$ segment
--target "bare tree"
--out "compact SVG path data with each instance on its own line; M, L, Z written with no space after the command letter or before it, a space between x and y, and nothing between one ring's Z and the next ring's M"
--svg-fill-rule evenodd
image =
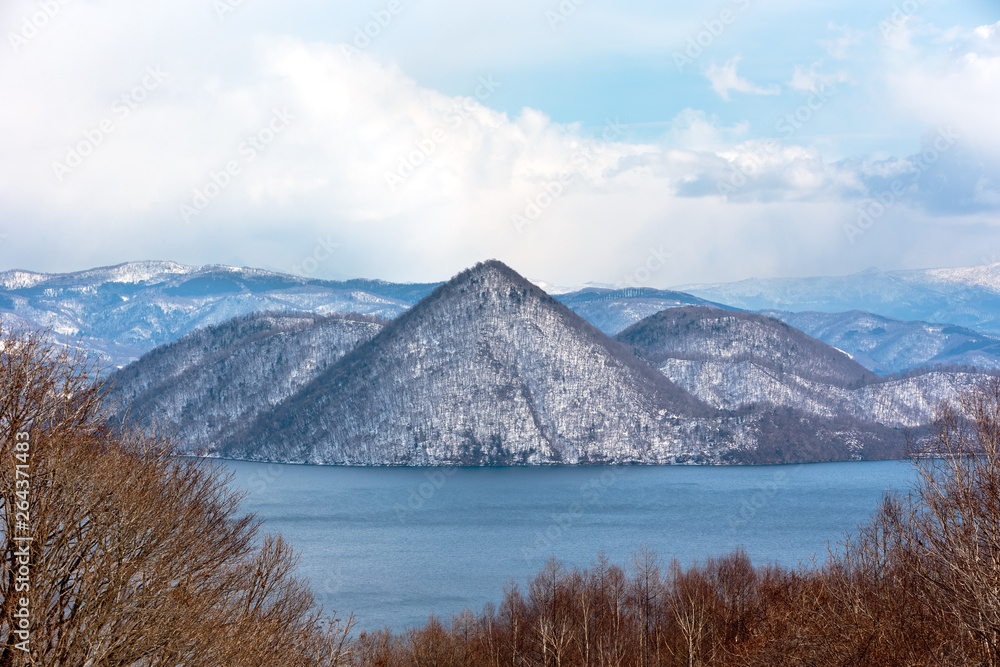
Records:
M336 665L346 653L350 619L345 623L322 617L306 584L293 576L295 556L281 537L258 537L259 523L239 513L240 495L230 490L220 469L199 461L174 458L169 439L114 422L104 384L86 358L75 351L56 348L42 332L0 327L0 546L0 665L94 666L201 665Z
M1000 665L1000 378L991 377L977 390L961 396L955 404L944 403L941 407L925 457L918 458L919 487L910 496L886 500L881 514L891 538L899 542L899 558L921 579L926 602L947 614L980 644L990 665Z

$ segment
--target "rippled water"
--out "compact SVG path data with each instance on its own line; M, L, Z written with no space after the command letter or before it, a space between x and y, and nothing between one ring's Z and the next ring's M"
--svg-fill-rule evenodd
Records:
M645 542L665 559L676 557L684 564L744 546L755 563L778 562L789 565L824 559L828 542L834 543L868 517L888 489L906 490L914 478L910 463L868 462L742 467L694 467L360 468L222 462L234 472L233 486L250 492L242 507L265 520L264 531L283 533L301 554L299 573L310 578L314 591L328 609L354 612L362 628L389 626L398 629L421 624L432 611L447 618L467 606L475 609L500 598L504 585L512 580L522 583L553 555L568 564L586 565L603 550L613 562L624 563Z

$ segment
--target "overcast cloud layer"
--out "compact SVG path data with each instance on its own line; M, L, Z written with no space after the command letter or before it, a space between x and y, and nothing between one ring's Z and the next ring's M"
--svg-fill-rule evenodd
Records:
M303 0L13 1L0 5L0 128L0 267L60 272L144 258L252 266L329 278L364 276L400 281L440 280L481 259L497 257L530 277L564 285L586 281L657 286L758 277L849 273L874 265L886 269L965 265L997 260L1000 249L1000 11L985 2L840 3L829 7L741 0L681 11L643 2L412 2L322 3Z

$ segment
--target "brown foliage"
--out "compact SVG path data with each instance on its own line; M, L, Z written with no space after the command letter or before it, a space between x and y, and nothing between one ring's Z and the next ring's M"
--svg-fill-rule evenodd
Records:
M168 440L114 424L102 385L83 355L55 348L41 332L5 329L0 325L0 539L4 551L0 568L0 666L30 664L58 666L197 665L334 665L344 652L344 625L323 620L306 585L292 576L296 558L281 537L258 537L258 522L237 512L240 496L230 491L218 469L200 462L172 457ZM16 553L25 529L17 524L17 504L27 497L29 505L31 590L18 591ZM16 648L21 597L27 599L31 615L30 653ZM28 438L29 485L16 472L15 442L24 438Z

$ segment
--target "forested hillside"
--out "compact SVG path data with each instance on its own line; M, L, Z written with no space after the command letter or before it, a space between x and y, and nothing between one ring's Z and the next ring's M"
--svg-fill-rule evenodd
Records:
M733 410L751 406L782 406L825 417L844 416L895 427L917 427L929 423L940 401L972 388L983 378L980 374L963 370L927 370L902 377L882 378L853 361L848 355L776 319L750 313L726 311L702 307L669 309L650 317L622 332L616 339L631 346L635 353L684 389L715 407Z
M144 423L160 423L176 429L186 451L207 451L216 442L232 433L235 428L275 405L311 381L359 344L375 335L385 324L374 316L350 315L319 316L301 313L267 313L240 317L224 324L200 330L147 354L115 375L113 379L121 404L131 406L132 417Z

